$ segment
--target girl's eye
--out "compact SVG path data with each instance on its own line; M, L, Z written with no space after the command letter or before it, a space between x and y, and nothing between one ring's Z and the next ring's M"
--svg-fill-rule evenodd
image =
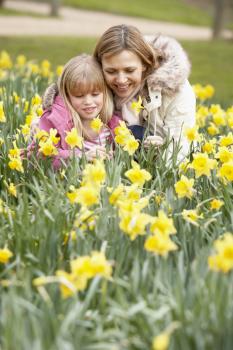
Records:
M126 71L127 73L131 73L135 71L135 69L127 69Z
M111 75L115 74L115 71L105 71L106 73Z
M97 96L101 93L99 92L93 92L92 94L93 96Z
M84 96L82 95L77 95L74 97L78 98L82 98Z

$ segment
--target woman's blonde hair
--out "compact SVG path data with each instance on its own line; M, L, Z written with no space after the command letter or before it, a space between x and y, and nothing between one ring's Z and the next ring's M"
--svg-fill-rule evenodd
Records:
M58 81L58 85L59 93L63 99L68 110L73 120L74 125L77 129L79 134L83 136L88 139L88 136L83 128L81 119L79 115L75 110L72 105L70 100L70 96L77 92L77 91L84 95L88 93L95 92L99 92L103 93L103 105L102 109L100 113L100 118L106 125L112 116L113 112L113 107L112 96L105 83L101 67L94 57L86 54L82 54L73 58L69 61L65 65L62 73Z
M101 65L103 56L103 55L110 56L120 53L124 50L128 50L136 54L140 59L145 68L144 75L144 79L151 73L159 66L159 61L158 56L156 52L144 39L141 33L137 28L133 26L123 25L117 25L112 27L111 27L106 31L104 33L98 41L94 51L94 56Z

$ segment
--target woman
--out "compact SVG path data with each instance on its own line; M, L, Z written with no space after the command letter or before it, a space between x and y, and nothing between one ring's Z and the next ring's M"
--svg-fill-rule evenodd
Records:
M189 144L183 133L185 127L193 127L195 124L195 97L192 89L187 79L190 71L190 64L186 54L178 43L173 39L159 35L149 42L146 42L142 35L135 27L124 25L118 25L110 28L102 35L97 44L94 52L94 56L101 65L106 82L113 94L116 112L127 124L132 130L138 132L145 126L149 125L149 134L144 142L145 148L150 144L157 146L161 146L168 137L174 141L169 144L169 150L172 154L173 147L179 144L180 149L178 159L182 160L189 150ZM143 107L139 114L134 111L132 107L132 102L135 102L140 95L142 97ZM46 108L51 102L51 96L54 97L54 91L50 88L45 97Z

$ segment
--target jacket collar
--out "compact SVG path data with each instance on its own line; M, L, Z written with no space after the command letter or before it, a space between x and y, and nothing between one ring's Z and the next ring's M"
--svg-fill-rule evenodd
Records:
M191 66L187 55L179 43L175 39L165 36L159 35L155 37L149 43L155 50L157 54L161 59L161 63L159 67L152 74L148 76L147 81L148 88L154 91L161 91L161 93L167 95L172 96L178 92L181 86L189 76Z

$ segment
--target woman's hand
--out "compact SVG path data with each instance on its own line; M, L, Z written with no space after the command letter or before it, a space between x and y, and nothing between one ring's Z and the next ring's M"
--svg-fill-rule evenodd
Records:
M105 147L106 146L97 145L85 153L86 156L89 161L93 160L97 158L104 159L111 159L113 155L113 151L111 150L107 151Z
M149 148L151 144L152 145L156 147L159 147L163 145L164 143L164 139L162 137L155 135L151 135L153 136L147 136L147 138L145 139L143 144L145 148Z

